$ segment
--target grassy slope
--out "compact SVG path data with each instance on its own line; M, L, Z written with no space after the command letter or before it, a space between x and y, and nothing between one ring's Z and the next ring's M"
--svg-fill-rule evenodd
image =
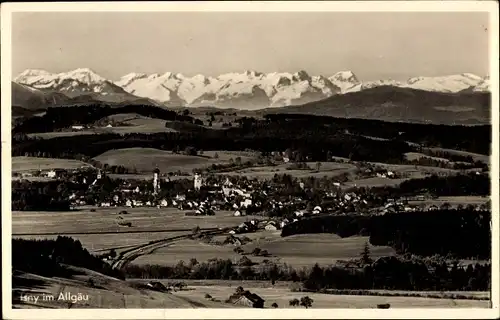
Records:
M32 274L24 273L13 277L13 297L17 297L22 294L40 297L37 303L26 303L17 298L13 298L13 307L24 308L55 308L59 309L76 308L191 308L195 307L228 308L226 304L209 301L195 297L187 297L176 292L170 294L135 288L127 282L106 276L86 269L69 267L78 274L68 278L48 278ZM88 295L88 301L81 301L73 304L58 299L60 292L69 292L76 294ZM43 301L41 297L43 294L55 296L55 301ZM87 282L90 277L94 282L96 287L89 287Z
M178 170L190 173L194 169L207 167L213 164L228 163L230 158L241 157L243 162L249 160L255 156L249 153L237 153L222 151L211 151L198 156L191 156L180 154L175 154L170 151L166 151L152 148L124 148L126 149L110 150L94 158L101 162L111 165L121 165L130 168L135 168L140 172L151 172L157 166L162 173L173 172ZM216 152L220 158L214 158Z

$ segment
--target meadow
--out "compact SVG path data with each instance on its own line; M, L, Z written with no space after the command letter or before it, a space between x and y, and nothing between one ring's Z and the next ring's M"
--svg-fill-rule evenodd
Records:
M264 259L280 264L285 263L296 268L310 267L317 263L323 266L332 264L339 260L346 260L359 257L361 252L368 241L368 237L357 237L341 238L333 234L308 234L298 235L282 238L279 231L260 231L260 232L238 235L237 237L247 237L253 241L241 246L251 260L256 263L261 263ZM182 260L188 262L193 258L203 262L213 258L230 259L236 262L243 256L234 252L235 245L219 245L203 243L196 240L182 240L156 250L151 254L142 256L134 260L134 264L152 264L173 265ZM369 245L372 258L396 254L391 247ZM256 248L269 251L269 257L254 256L250 254ZM225 237L219 236L217 240L222 242Z
M89 167L90 165L83 162L77 160L67 159L50 158L32 157L18 156L20 157L12 157L12 172L17 172L41 170L60 169L77 169L83 167Z
M440 197L436 199L427 199L423 201L409 201L409 204L414 204L419 205L417 204L435 205L439 207L445 203L447 203L454 207L461 205L465 206L469 204L478 205L484 204L490 199L489 197L475 196L450 196L448 197Z
M264 307L269 309L273 303L277 303L279 308L290 308L289 301L295 298L299 299L303 297L308 296L314 300L311 308L376 308L378 304L384 304L389 303L392 308L407 308L410 306L413 308L490 308L490 302L486 300L467 300L431 298L388 296L371 296L341 295L299 292L291 292L289 289L280 287L276 288L249 287L245 286L244 288L260 296L265 300ZM214 298L224 301L235 291L237 285L232 286L190 286L189 288L194 290L176 292L177 296L187 296L199 299L209 293Z

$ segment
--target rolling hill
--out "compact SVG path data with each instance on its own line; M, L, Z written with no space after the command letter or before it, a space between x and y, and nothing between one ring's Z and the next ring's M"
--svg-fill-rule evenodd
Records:
M390 121L397 121L442 124L482 124L490 122L490 103L491 97L488 92L468 92L450 93L434 92L415 89L390 86L381 86L360 91L333 96L323 100L313 102L298 106L290 106L282 108L269 108L261 111L261 113L296 113L322 115L338 117L376 119Z

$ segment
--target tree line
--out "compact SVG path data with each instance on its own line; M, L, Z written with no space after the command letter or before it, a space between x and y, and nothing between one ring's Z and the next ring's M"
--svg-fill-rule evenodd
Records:
M279 265L269 261L263 265L255 266L241 266L230 259L213 258L206 262L199 262L193 258L188 262L180 261L175 265L142 265L130 264L125 267L124 272L127 278L186 279L254 280L279 281L291 281L301 284L304 290L317 291L328 289L350 289L357 290L361 289L435 291L485 291L490 289L491 264L482 265L478 264L465 266L459 266L457 262L448 262L442 258L430 260L417 257L397 257L391 256L378 258L374 261L361 261L354 258L353 266L337 265L321 267L317 264L310 268L302 268L298 269L286 264Z
M474 126L423 124L400 122L391 122L379 120L352 118L341 118L303 114L269 114L264 117L270 121L281 124L286 123L295 123L298 127L303 126L319 126L323 125L333 127L340 132L348 131L353 134L418 143L424 146L429 146L468 151L481 154L490 154L491 146L491 125L478 125Z

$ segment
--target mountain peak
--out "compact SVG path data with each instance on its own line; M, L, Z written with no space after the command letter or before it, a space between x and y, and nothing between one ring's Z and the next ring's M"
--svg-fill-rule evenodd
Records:
M26 69L17 76L34 76L47 75L51 75L52 73L42 69Z
M301 70L293 74L293 76L294 80L301 81L310 81L311 79L310 75L304 70Z
M75 79L84 83L88 84L95 83L99 83L107 81L105 78L99 75L95 72L89 68L78 68L73 70L66 73L61 73L60 75L65 78L68 78Z
M331 81L332 79L334 80L354 83L359 83L359 81L355 74L351 71L342 71L335 73L331 78L330 76Z

